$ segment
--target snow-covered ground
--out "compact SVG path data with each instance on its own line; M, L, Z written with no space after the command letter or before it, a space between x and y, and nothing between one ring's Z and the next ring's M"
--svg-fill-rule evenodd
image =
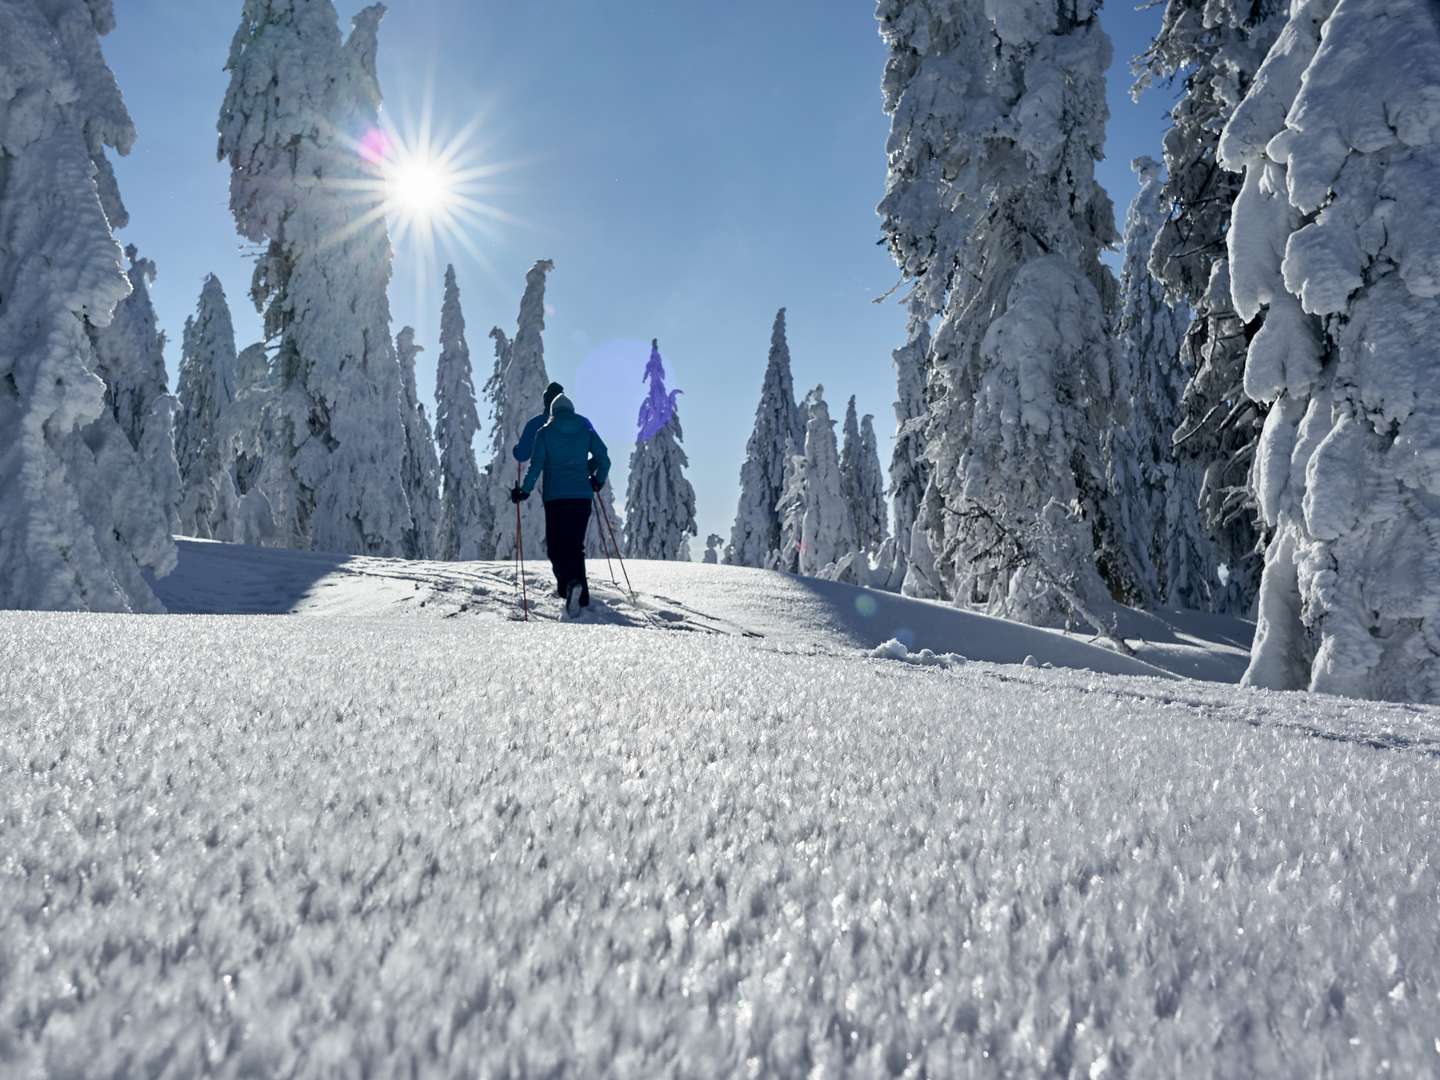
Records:
M632 565L640 603L620 603L608 585L592 623L560 623L548 597L530 625L519 621L502 567L430 568L183 544L179 576L162 587L197 608L327 612L332 618L0 614L0 1074L7 1076L300 1075L1421 1076L1440 1071L1440 711L1059 667L1088 648L1119 668L1136 662L1065 637L988 621L966 624L881 596L871 612L840 588L715 567ZM972 661L925 667L863 655L898 630ZM1018 633L1042 668L977 662Z

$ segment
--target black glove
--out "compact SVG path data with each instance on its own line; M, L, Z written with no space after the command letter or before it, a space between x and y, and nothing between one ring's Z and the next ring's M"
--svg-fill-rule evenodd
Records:
M519 486L516 486L511 489L510 496L512 503L518 504L528 499L529 493Z
M594 492L598 494L604 487L604 481L602 481L596 477L592 476L589 481L591 487Z

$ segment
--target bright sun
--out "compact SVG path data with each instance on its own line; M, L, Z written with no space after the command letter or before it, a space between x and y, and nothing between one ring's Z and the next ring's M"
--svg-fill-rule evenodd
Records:
M395 162L387 171L388 198L396 212L421 221L432 221L438 216L444 216L455 204L457 197L457 181L454 173L446 164L436 159L418 157Z
M433 107L428 95L413 127L398 127L386 121L350 142L364 175L338 184L352 194L359 213L330 239L337 243L380 222L386 223L397 255L414 275L417 301L426 300L443 262L441 255L458 248L469 254L489 275L495 275L483 241L500 239L502 226L516 224L515 219L491 201L498 192L491 181L516 165L487 159L475 135L484 116L478 115L466 126L442 138L432 125Z

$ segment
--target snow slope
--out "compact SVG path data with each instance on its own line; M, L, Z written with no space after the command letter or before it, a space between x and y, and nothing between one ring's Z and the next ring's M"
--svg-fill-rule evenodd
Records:
M772 648L854 655L896 638L911 649L962 654L970 660L1018 664L1032 655L1037 663L1117 674L1180 675L1217 681L1238 682L1247 662L1251 623L1193 613L1145 613L1117 609L1118 627L1140 654L1137 661L1090 642L1089 635L1070 635L959 610L944 604L769 571L681 562L626 560L636 599L628 597L618 563L613 566L615 586L606 560L590 560L589 572L597 607L586 618L592 623L738 635ZM405 614L513 620L521 616L513 563L433 563L293 552L181 539L179 569L155 584L157 593L172 613L359 615ZM552 584L548 563L527 563L527 579L536 620L558 619L561 604L545 594Z
M342 618L0 614L0 1075L247 1075L1420 1076L1440 1068L1440 854L1440 711L1157 679L969 663L941 669L797 651L806 634L791 625L788 640L508 619L483 604L474 610L420 575L386 578L387 614ZM252 604L338 612L375 583L310 555ZM810 601L777 587L768 606L739 600L753 631L776 634ZM254 568L237 549L185 547L182 581L196 552ZM746 581L718 576L714 595L686 597L698 611ZM646 598L614 619L681 610ZM837 614L818 640L860 632ZM456 618L396 617L423 602ZM499 578L482 565L473 580L489 591Z

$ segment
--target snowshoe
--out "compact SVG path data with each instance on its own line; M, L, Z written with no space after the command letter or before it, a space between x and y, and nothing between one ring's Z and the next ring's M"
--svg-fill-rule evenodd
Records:
M582 601L583 587L581 583L577 582L569 586L566 596L566 613L569 618L578 618L582 609Z

